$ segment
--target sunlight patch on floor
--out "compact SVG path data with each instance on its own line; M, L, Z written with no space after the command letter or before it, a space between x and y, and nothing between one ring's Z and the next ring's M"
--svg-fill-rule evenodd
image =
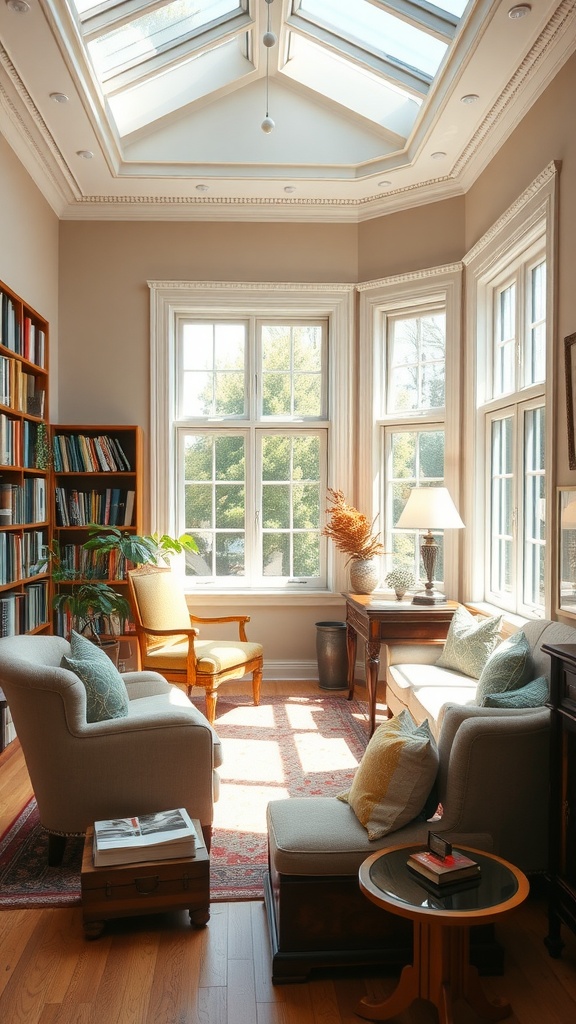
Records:
M333 738L328 738L318 733L303 733L295 735L294 739L303 772L307 773L349 770L357 767L358 761L350 749L345 739L337 737Z
M318 705L309 705L286 703L285 708L286 716L291 728L301 730L312 730L316 731L321 728L324 711L322 707Z
M217 720L215 723L216 732L220 726L243 726L249 729L254 728L273 728L276 724L274 716L274 707L270 705L264 705L256 707L252 705L235 707L220 716L219 711Z
M269 801L289 798L289 791L285 788L273 785L265 786L244 785L239 783L223 787L220 798L214 808L214 827L232 831L266 835L266 808Z
M218 769L221 780L227 782L237 780L246 782L257 781L282 784L285 780L284 772L279 744L275 741L226 738L223 742L223 763Z

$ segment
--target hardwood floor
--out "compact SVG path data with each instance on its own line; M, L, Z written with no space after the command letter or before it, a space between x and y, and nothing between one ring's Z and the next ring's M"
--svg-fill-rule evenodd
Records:
M5 911L0 914L0 1023L5 1024L360 1024L354 1009L364 994L377 1001L394 988L396 978L341 971L314 975L303 985L272 986L270 979L270 954L263 902L212 904L210 924L201 932L190 929L186 913L110 922L100 940L85 941L80 909ZM542 939L546 932L545 904L541 898L533 897L498 924L498 935L507 952L505 976L481 979L489 997L507 996L512 1004L511 1024L571 1024L576 1018L576 937L563 928L566 945L561 960L550 959ZM32 791L19 745L16 741L0 757L0 833L9 825ZM395 1020L401 1024L437 1024L437 1014L429 1004L420 1001ZM465 1003L458 1003L454 1024L477 1024L478 1019ZM309 684L267 684L275 692L318 692Z

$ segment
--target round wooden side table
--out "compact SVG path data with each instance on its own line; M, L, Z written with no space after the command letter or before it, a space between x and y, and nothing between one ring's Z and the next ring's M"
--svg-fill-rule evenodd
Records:
M436 1006L441 1024L453 1024L453 1002L465 999L481 1018L493 1021L503 1019L511 1013L510 1004L504 1000L490 1002L481 987L477 969L469 964L469 926L490 922L522 903L529 893L529 881L519 869L499 857L467 847L457 847L481 865L481 877L476 885L437 895L406 868L409 853L422 848L421 844L400 846L377 852L365 860L359 870L360 888L371 901L394 914L408 918L413 922L413 964L404 967L395 991L381 1003L371 1003L364 997L355 1011L358 1015L369 1020L386 1020L402 1012L417 998L427 1000Z

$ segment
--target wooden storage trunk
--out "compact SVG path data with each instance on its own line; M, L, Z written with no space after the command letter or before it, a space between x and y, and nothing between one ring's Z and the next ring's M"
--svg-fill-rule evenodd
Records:
M198 847L194 858L151 861L106 867L95 867L93 861L93 828L89 827L86 835L81 875L81 886L84 928L87 937L96 938L102 933L105 921L113 918L185 909L189 911L191 923L198 928L204 926L210 918L210 871L209 856L205 846ZM199 836L203 833L199 821L194 821Z

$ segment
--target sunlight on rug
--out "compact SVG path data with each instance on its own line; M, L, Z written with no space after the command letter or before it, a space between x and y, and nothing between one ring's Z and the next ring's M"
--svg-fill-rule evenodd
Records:
M367 743L367 704L340 696L263 697L260 707L254 707L248 697L220 696L215 726L223 745L220 798L216 804L211 854L211 898L213 902L263 899L263 878L267 867L266 808L269 801L294 796L336 795L348 787ZM34 799L0 839L0 908L79 906L82 840L68 840L64 862L60 868L47 867L47 833L40 825ZM202 697L194 702L204 711Z

